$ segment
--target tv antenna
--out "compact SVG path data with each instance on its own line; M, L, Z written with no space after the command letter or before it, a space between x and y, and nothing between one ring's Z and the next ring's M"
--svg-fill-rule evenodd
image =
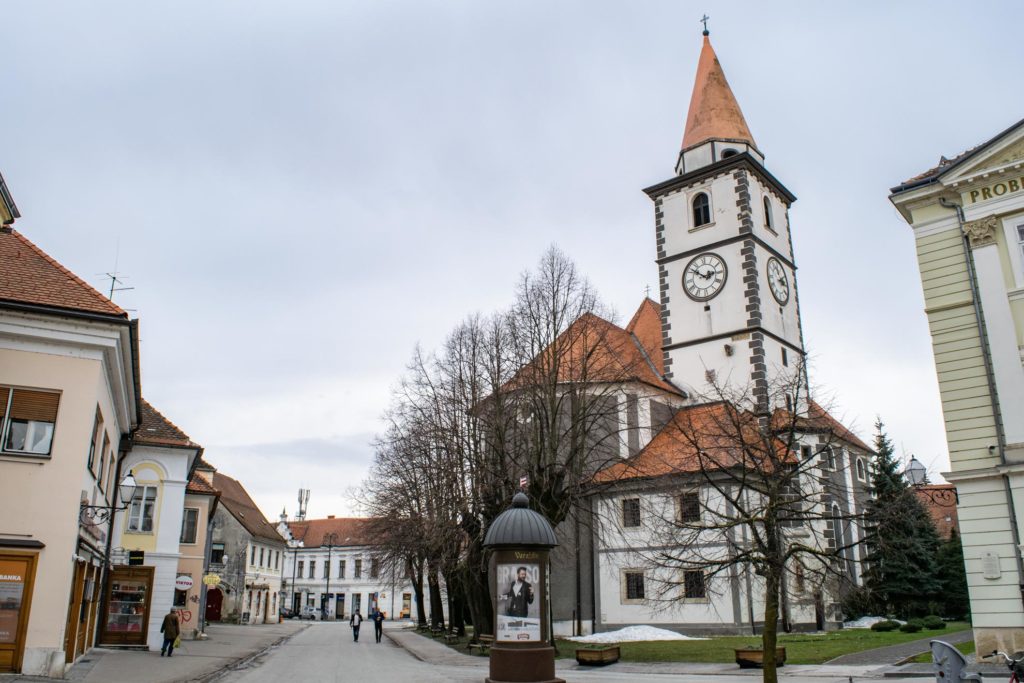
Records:
M110 272L103 273L102 275L110 279L110 287L108 297L112 302L115 291L116 292L134 290L134 287L118 286L119 285L124 285L127 278L121 277L118 270L120 240L118 236L115 253L115 260L114 269Z
M299 508L297 514L297 520L301 521L305 520L310 493L309 489L300 488L298 492L298 498Z

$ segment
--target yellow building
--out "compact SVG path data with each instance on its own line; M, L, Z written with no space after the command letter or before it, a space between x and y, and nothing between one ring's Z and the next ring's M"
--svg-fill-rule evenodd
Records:
M941 158L939 165L893 188L890 198L914 232L940 390L951 463L947 479L957 486L959 515L978 652L1024 650L1024 564L1021 553L1024 500L1024 371L1021 352L1024 347L1024 120L983 143L951 159Z

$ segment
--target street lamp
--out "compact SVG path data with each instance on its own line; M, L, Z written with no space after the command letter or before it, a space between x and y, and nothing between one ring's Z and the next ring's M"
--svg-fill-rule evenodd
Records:
M123 504L118 507L116 498L113 506L87 505L83 502L80 508L79 523L90 526L97 526L106 522L112 517L115 512L127 509L134 496L137 486L136 481L130 471L121 482L118 488L118 494Z
M905 474L911 486L916 487L927 483L927 468L913 455L906 468Z
M333 547L337 547L337 542L338 538L336 533L332 532L325 535L322 540L321 547L326 547L328 550L327 562L325 566L325 570L326 588L323 602L321 606L322 614L322 619L326 621L328 610L328 603L330 599L329 584L330 584L331 552Z

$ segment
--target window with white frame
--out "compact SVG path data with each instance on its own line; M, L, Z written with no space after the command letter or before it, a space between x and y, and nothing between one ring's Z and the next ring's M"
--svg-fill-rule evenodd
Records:
M303 577L304 565L304 561L302 560L298 560L297 563L297 575L299 578Z
M370 574L370 578L379 578L379 561L376 557L371 559Z
M315 572L316 562L315 560L311 560L309 565L309 569L308 578L315 578Z
M54 392L6 387L0 387L0 444L3 452L22 455L43 456L50 455L60 395Z
M641 523L640 502L640 498L627 498L622 500L622 521L623 527L632 528L639 527Z
M623 570L622 575L623 590L622 599L622 603L637 602L643 601L645 597L644 572L641 570Z
M265 549L261 547L259 550L259 566L265 566L265 559L264 555Z
M770 199L766 195L763 199L764 219L764 227L771 232L775 232Z
M684 584L684 598L690 600L701 600L707 598L705 575L703 571L697 570L688 570L683 572Z
M92 436L89 449L87 464L89 471L95 476L102 476L102 471L98 475L95 467L96 461L96 452L99 447L99 436L103 428L103 421L99 409L97 408Z
M861 458L857 458L856 464L857 478L862 481L866 481L867 477L866 466L864 460Z
M701 505L699 492L695 491L682 493L678 498L678 517L680 522L686 524L686 523L693 524L701 522Z
M211 543L211 549L210 560L211 564L218 564L223 563L225 551L225 543Z
M1024 221L1016 226L1016 234L1018 246L1019 253L1023 265L1024 263Z
M183 512L182 527L180 543L187 544L196 544L197 534L199 512L199 508L185 508Z
M346 560L339 560L339 567L338 574L339 578L344 579L346 570Z
M358 579L362 577L362 560L357 558L354 562L354 578Z
M693 227L698 227L712 223L711 222L710 200L708 194L704 192L700 192L692 199Z
M156 502L157 486L138 486L136 490L129 509L128 524L128 531L142 533L151 533L153 529L153 520Z

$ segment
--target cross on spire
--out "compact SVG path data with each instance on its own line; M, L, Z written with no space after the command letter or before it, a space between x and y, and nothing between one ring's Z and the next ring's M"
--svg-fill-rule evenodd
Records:
M700 20L704 27L703 34L705 36L709 35L709 31L707 25L707 23L710 17L708 15L704 14Z

